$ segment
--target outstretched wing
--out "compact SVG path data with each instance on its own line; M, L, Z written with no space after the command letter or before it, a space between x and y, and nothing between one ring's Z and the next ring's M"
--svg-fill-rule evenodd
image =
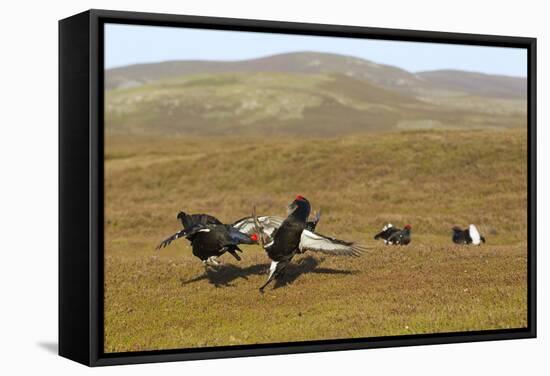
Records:
M217 219L217 218L207 214L187 214L184 212L180 212L177 217L181 221L183 228L190 228L197 225L206 225L211 224L220 225L223 223Z
M158 250L167 246L173 241L182 237L186 237L191 236L199 232L209 232L210 230L209 228L204 225L200 224L199 224L187 229L183 229L162 241L156 248Z
M311 251L334 255L345 256L353 256L357 257L361 255L364 250L364 248L357 244L325 236L312 232L308 230L304 230L301 235L301 238L299 248L302 252L307 251Z
M182 230L163 240L156 248L158 250L167 246L173 241L179 238L184 237L188 234L187 233L185 229Z
M267 235L271 237L276 229L280 227L284 220L284 218L275 216L258 216L258 220L263 229L263 232ZM232 227L248 235L252 235L256 232L255 227L254 220L253 216L249 216L241 219L235 222Z

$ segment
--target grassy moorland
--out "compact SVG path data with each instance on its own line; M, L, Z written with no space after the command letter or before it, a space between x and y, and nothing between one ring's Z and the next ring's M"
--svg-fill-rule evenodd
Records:
M425 333L521 327L526 326L526 215L526 133L523 127L497 130L426 130L362 133L335 138L234 136L189 138L109 134L106 142L105 169L105 351L112 352ZM262 295L256 290L264 280L268 259L257 245L246 247L241 263L226 254L218 271L205 273L201 262L192 256L188 242L181 239L159 252L154 249L158 242L180 228L175 216L179 210L211 213L227 223L249 214L255 204L259 213L284 215L286 204L298 193L307 197L315 208L324 209L318 229L321 233L361 242L371 249L361 258L340 258L307 254L297 257L284 278ZM388 220L397 225L413 224L413 243L407 247L385 247L371 238ZM488 243L479 247L454 246L450 239L452 225L480 224Z

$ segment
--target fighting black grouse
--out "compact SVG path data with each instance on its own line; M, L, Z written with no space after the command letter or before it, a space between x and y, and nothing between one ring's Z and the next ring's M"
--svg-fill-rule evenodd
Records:
M360 256L363 251L362 247L353 243L340 240L318 234L308 228L315 229L321 215L318 213L312 221L308 222L311 208L309 201L299 194L288 207L288 216L284 219L272 216L257 217L254 210L253 216L241 220L235 223L235 227L246 233L257 233L260 243L272 261L270 267L267 281L260 288L260 293L274 279L282 274L296 253L302 253L306 251L320 252L333 255Z
M228 252L239 261L242 260L236 251L243 252L238 246L240 244L256 244L258 239L256 233L247 234L242 232L230 225L224 224L216 218L210 215L204 214L187 214L181 211L177 217L182 223L183 229L162 241L156 248L159 249L166 247L173 241L179 238L184 237L191 242L193 255L201 259L206 266L215 266L220 264L216 258Z

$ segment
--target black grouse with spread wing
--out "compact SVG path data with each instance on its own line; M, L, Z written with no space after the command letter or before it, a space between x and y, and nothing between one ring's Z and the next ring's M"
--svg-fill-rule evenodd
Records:
M340 240L321 235L313 232L320 218L320 213L309 223L308 219L311 208L308 200L302 196L298 195L288 208L289 213L286 219L281 221L281 218L268 216L258 217L254 213L252 217L244 218L233 225L245 233L258 233L260 243L272 261L266 283L260 287L260 292L274 279L282 274L296 253L302 253L306 251L312 251L335 255L360 256L363 248L353 243Z
M277 216L257 216L256 218L262 229L262 231L266 237L272 237L275 231L281 226L285 219L285 218ZM239 219L232 226L240 231L251 235L255 234L256 226L254 216L250 216ZM314 232L320 220L321 214L321 210L320 210L314 214L313 218L307 221L305 225L305 229ZM298 247L295 253L304 253Z
M272 236L275 230L279 228L285 219L285 218L278 216L257 216L256 218L261 225L262 228L265 235ZM255 230L255 223L254 216L249 216L240 219L235 222L232 226L242 232L250 234L253 234ZM320 220L321 214L321 210L320 210L314 214L313 218L312 218L306 222L305 228L310 231L314 231Z
M240 244L257 244L257 236L254 232L249 235L238 230L231 225L224 224L215 217L205 214L194 214L190 215L180 211L177 217L182 223L183 229L161 242L157 248L158 249L166 247L173 241L179 238L184 237L191 242L193 255L201 259L206 266L220 265L216 258L228 252L239 261L242 260L236 251L243 252L238 246Z

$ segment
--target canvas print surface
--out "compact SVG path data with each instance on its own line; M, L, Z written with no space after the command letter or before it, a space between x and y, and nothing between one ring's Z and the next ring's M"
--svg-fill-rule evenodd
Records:
M129 25L107 23L104 34L104 352L109 353L490 330L527 327L527 53L524 49Z

